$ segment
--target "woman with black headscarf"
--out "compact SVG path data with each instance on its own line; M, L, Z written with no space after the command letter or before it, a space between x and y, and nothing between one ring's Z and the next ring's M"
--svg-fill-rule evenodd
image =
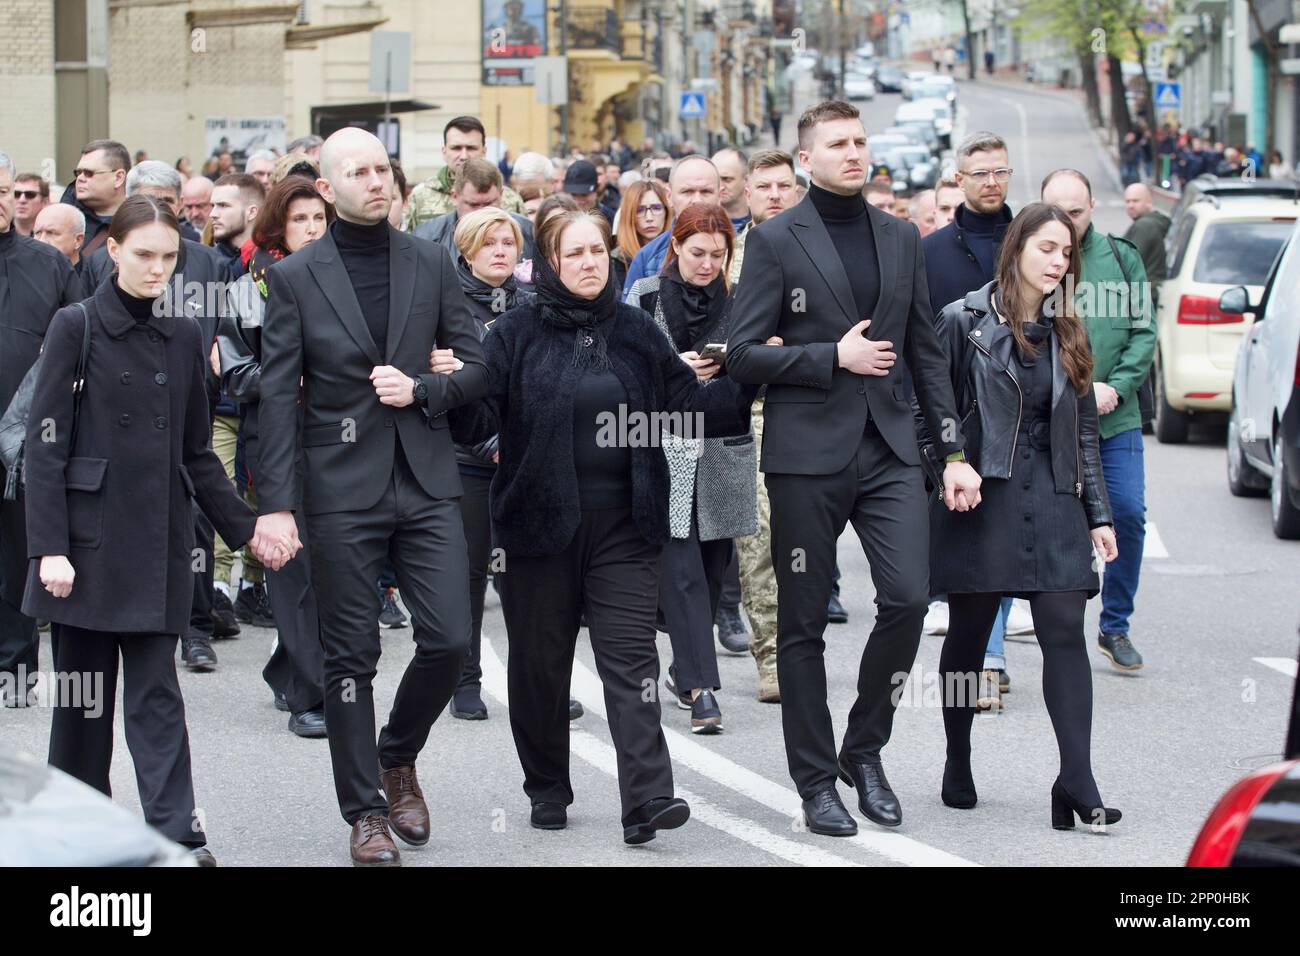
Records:
M609 277L610 226L602 217L569 210L550 218L537 233L536 302L515 308L495 322L483 342L491 379L488 398L450 413L454 436L468 443L499 435L499 464L492 488L491 508L497 544L503 550L502 602L510 643L508 674L511 724L532 805L531 825L543 829L563 829L573 794L569 776L568 693L580 616L585 613L617 756L625 843L639 844L686 822L690 808L673 794L672 770L655 693L660 671L655 639L660 552L668 537L669 472L655 432L664 422L681 431L683 419L706 434L745 433L749 410L730 382L705 389L643 310L620 303ZM437 350L430 359L435 372L454 369L455 358Z

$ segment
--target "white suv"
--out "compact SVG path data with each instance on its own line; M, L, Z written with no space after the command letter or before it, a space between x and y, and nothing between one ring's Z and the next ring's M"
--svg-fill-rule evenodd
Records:
M1186 208L1168 238L1168 276L1161 288L1157 313L1158 342L1154 365L1156 439L1164 443L1184 443L1192 418L1222 421L1230 409L1233 374L1238 346L1247 326L1243 315L1221 312L1218 298L1228 287L1245 286L1253 302L1258 300L1270 268L1300 213L1300 202L1282 198L1236 199L1224 203L1210 195Z

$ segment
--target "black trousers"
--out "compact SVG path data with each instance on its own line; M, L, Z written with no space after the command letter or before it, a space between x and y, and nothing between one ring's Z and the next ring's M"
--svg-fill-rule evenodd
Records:
M728 566L735 559L732 539L699 541L697 524L692 520L689 538L670 539L663 547L659 588L659 609L673 649L673 664L679 690L702 689L717 690L721 687L714 642L714 623Z
M23 664L28 675L34 675L38 668L38 635L35 620L22 613L21 607L29 566L27 550L25 503L20 496L17 500L0 500L0 671L15 672ZM4 487L7 471L0 466L0 490Z
M481 633L492 546L492 532L489 499L491 476L461 470L461 477L464 493L460 502L468 552L471 625L470 647L459 680L457 690L480 691L482 678L481 661Z
M106 633L53 624L52 631L56 635L55 668L60 674L103 675L98 714L88 713L84 706L66 706L77 701L60 700L53 710L48 763L111 797L109 772L113 753L116 691L120 657L123 680L124 727L146 821L174 842L194 847L206 844L206 837L195 809L190 754L183 701L175 668L176 635Z
M741 601L742 595L739 577L738 559L736 550L733 546L730 562L723 574L722 591L718 603L719 607L731 611L738 611Z
M468 649L470 636L467 554L459 504L455 498L433 499L419 486L399 449L388 488L376 505L368 510L309 515L305 521L312 541L311 566L324 650L325 707L336 792L343 817L350 825L365 814L387 810L378 782L379 767L413 766L437 717L448 705ZM381 652L377 619L382 602L376 583L390 558L412 622L416 650L401 679L389 716L376 744L373 682Z
M659 669L655 625L661 550L643 539L628 509L585 512L574 538L561 554L538 557L506 556L506 571L501 577L503 611L509 638L508 681L511 726L524 775L524 790L532 802L573 803L569 769L569 693L579 618L584 609L599 675L602 680L610 730L615 748L623 818L651 799L674 795L670 756L660 724Z
M1093 807L1102 805L1090 765L1090 739L1092 715L1092 684L1083 619L1088 595L1085 591L1041 592L1028 598L1044 662L1043 683L1044 698L1058 743L1061 782L1075 798ZM939 659L944 691L944 717L948 760L969 776L970 734L978 697L978 683L988 636L999 609L1001 593L949 593L950 624Z
M202 552L200 566L194 573L194 591L189 632L192 637L212 638L215 630L212 616L214 581L214 559L215 529L196 503L192 506L195 522L195 548Z
M277 629L276 645L261 675L275 694L283 694L292 714L322 708L324 699L324 653L316 598L312 583L310 536L300 515L295 514L303 547L297 556L277 571L265 568L267 594Z
M837 539L847 523L851 523L865 551L876 592L877 616L859 665L856 700L851 710L841 752L855 760L877 755L890 737L895 707L894 691L905 679L915 659L928 600L929 552L927 503L921 468L900 461L870 421L852 461L837 475L765 475L771 508L772 554L778 585L777 666L782 695L782 718L789 770L801 796L805 799L836 780L837 754L827 695L823 640L835 565Z

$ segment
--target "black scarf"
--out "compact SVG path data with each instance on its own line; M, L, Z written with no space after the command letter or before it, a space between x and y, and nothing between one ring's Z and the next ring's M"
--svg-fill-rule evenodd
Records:
M679 352L699 349L711 336L715 339L725 339L725 329L721 329L727 309L728 297L724 279L721 273L707 286L699 286L684 279L681 275L678 261L674 262L661 278L659 295L664 317Z
M533 258L533 275L538 313L544 323L556 329L576 329L573 360L574 367L603 371L609 368L606 339L600 325L616 315L618 299L613 283L607 278L606 284L595 299L586 299L576 295L566 287L545 256L539 255Z
M490 311L497 315L502 314L515 306L518 290L517 281L512 273L499 287L491 285L474 274L470 265L463 256L457 255L458 275L462 289L467 298L486 307ZM504 302L502 303L498 289L504 291ZM504 308L494 308L498 303L504 304Z

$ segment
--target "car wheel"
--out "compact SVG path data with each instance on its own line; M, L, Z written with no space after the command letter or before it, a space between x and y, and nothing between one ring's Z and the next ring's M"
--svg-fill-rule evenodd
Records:
M1273 439L1273 453L1274 465L1270 492L1273 529L1278 538L1290 540L1300 539L1300 509L1291 502L1288 490L1289 482L1284 454L1282 437L1280 431Z
M1227 429L1226 451L1228 484L1230 492L1236 497L1258 497L1263 495L1268 487L1268 479L1250 464L1242 447L1239 409L1234 400L1231 411Z
M1167 401L1161 358L1158 354L1155 366L1155 395L1156 401L1154 429L1157 440L1166 444L1181 444L1187 441L1189 425L1189 416L1185 413L1173 408Z

